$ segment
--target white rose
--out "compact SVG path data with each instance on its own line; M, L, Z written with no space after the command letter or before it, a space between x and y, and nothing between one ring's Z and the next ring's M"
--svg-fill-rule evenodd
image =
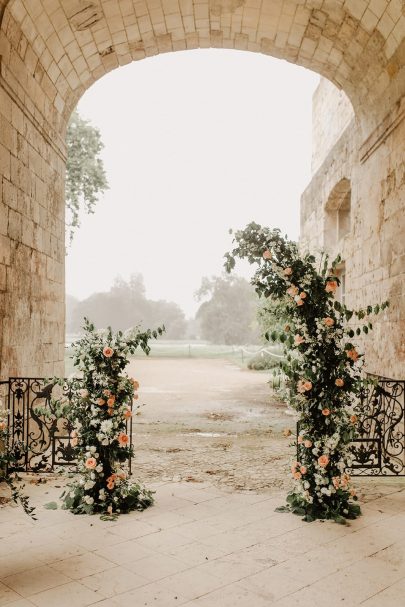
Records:
M103 471L103 467L102 464L100 464L96 467L96 471L100 473L101 472Z
M90 496L85 495L84 500L88 505L92 505L94 502L94 498Z
M95 453L96 452L96 448L95 446L91 446L89 450L90 450L91 453Z

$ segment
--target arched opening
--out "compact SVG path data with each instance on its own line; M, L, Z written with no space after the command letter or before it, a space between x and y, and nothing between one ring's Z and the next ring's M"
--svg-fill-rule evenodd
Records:
M342 178L334 187L330 193L325 205L325 214L324 245L326 250L334 250L337 246L341 250L344 245L342 241L346 236L350 234L351 224L351 188L350 181L346 178Z

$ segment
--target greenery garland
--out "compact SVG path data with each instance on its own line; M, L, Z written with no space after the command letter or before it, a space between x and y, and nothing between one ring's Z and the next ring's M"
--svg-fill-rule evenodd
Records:
M235 265L235 258L245 258L252 264L257 264L258 268L252 280L258 294L283 303L288 320L282 332L266 334L266 338L284 343L286 358L283 369L289 379L289 402L299 415L298 432L296 444L298 458L292 462L291 471L294 481L294 488L287 496L287 505L277 510L303 515L308 522L318 519L332 519L340 523L358 516L360 512L355 491L347 471L352 462L350 443L354 437L357 418L351 407L360 397L368 381L362 375L363 357L350 339L372 329L372 322L366 322L355 330L346 324L353 316L361 320L373 313L377 314L388 306L388 302L363 310L351 311L334 297L340 281L335 271L340 261L339 257L330 264L328 257L323 255L319 269L314 255L300 255L297 244L281 236L280 230L263 227L251 222L244 230L235 232L236 247L226 255L225 267L229 273Z
M84 336L73 344L73 362L81 376L67 381L70 389L69 402L61 407L60 412L74 427L72 442L77 454L79 474L68 485L62 496L64 500L63 507L77 514L88 514L101 513L108 518L134 510L142 510L153 503L152 493L139 484L129 480L127 463L134 454L127 431L127 421L132 417L132 402L137 399L138 382L124 373L131 354L140 346L147 355L150 350L148 342L152 337L156 338L163 333L165 327L145 332L134 331L124 335L121 331L114 334L110 328L104 332L97 332L93 324L85 319Z

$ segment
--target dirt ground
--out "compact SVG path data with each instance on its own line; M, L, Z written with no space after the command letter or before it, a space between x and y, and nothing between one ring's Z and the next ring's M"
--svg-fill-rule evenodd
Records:
M148 359L134 361L128 370L140 383L139 414L134 419L134 442L136 455L133 474L143 480L187 480L191 482L209 481L241 490L264 490L272 488L287 488L290 483L288 476L289 460L293 451L289 446L292 439L282 435L295 428L294 418L286 413L286 406L272 395L268 385L268 373L245 370L225 360L211 359Z
M134 417L134 432L135 460L133 464L134 477L147 483L162 480L201 482L207 481L234 490L256 491L287 490L291 487L290 460L294 453L289 432L295 432L295 420L286 407L271 391L267 383L268 372L249 371L225 360L211 359L170 359L152 358L134 360L127 371L140 382L139 401L139 414ZM362 501L397 491L405 486L405 479L398 478L355 480Z

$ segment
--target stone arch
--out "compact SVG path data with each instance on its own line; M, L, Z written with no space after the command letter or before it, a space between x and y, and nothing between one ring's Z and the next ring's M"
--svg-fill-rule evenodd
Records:
M325 213L324 242L327 249L335 248L350 231L351 217L351 185L350 180L345 177L338 181L331 191L325 203Z
M325 174L328 183L336 182L329 176L336 170L334 153L346 154L355 170L346 174L353 174L358 224L371 242L379 230L395 241L402 216L381 227L380 183L385 183L390 169L402 175L404 133L400 126L405 115L405 13L397 0L36 0L0 0L0 330L1 374L51 375L62 372L64 348L64 178L66 155L64 137L67 121L80 96L103 75L121 65L160 53L199 48L227 48L263 53L289 61L320 73L345 92L353 104L356 119L336 145L318 171L317 178ZM396 288L398 293L404 284L399 266L390 265L387 289ZM382 255L372 257L375 273L389 268ZM383 153L383 142L390 140L391 157ZM366 200L373 213L366 213L358 201ZM318 222L319 212L312 210L313 223ZM395 208L386 199L385 209ZM355 261L361 252L356 250L352 256Z

